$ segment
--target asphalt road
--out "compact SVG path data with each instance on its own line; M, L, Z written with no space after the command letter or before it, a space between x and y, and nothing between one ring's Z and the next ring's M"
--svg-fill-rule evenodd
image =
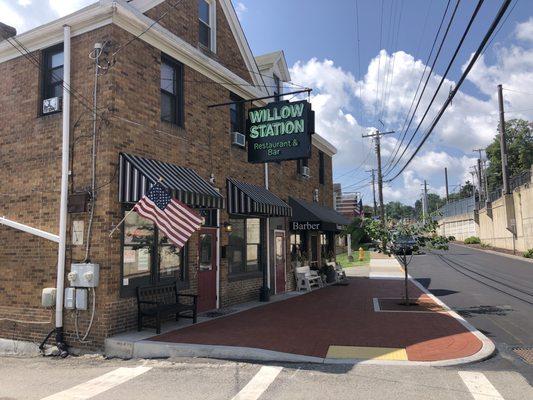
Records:
M494 359L500 361L499 368L519 371L533 385L533 367L517 357L513 349L518 347L529 348L533 354L533 263L527 261L457 245L450 245L450 251L435 251L424 255L414 256L408 270L412 276L489 338L495 342L498 352Z
M392 366L335 366L290 364L272 365L199 359L141 360L120 361L116 360L106 360L99 356L84 356L64 359L46 358L18 358L0 357L0 400L22 399L71 400L91 399L100 400L166 399L277 400L317 399L412 400L529 400L533 398L533 389L519 372L502 369L498 360L493 359L483 363L459 368L406 367Z

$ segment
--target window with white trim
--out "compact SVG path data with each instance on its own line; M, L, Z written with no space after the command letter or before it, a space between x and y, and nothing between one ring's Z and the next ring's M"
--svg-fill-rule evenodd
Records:
M216 0L198 0L198 11L199 23L198 40L200 45L213 52L216 52Z

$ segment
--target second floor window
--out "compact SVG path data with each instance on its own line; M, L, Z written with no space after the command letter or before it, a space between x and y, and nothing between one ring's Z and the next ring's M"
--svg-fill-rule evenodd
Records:
M161 120L181 126L183 126L183 79L182 81L183 68L182 64L167 57L162 57L161 66Z
M278 101L280 100L281 88L281 82L278 76L274 74L273 76L274 84L274 101Z
M305 158L306 159L298 159L296 163L296 169L297 174L304 175L304 168L302 167L308 167L309 165L309 159Z
M215 26L216 22L215 15L215 2L212 0L198 0L199 29L199 33L198 39L200 44L204 47L211 51L215 52Z
M325 184L325 163L324 154L321 150L319 153L319 183L321 184Z
M42 92L43 100L54 97L62 97L63 89L62 85L63 79L63 66L64 62L63 51L63 46L61 45L45 50L43 56Z
M238 132L244 134L244 103L234 103L230 105L230 132ZM244 100L236 95L232 93L230 96L231 101L238 102Z

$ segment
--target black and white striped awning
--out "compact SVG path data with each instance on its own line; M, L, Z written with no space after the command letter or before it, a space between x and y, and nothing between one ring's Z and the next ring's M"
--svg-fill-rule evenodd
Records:
M223 208L223 197L219 192L192 169L120 152L119 161L119 201L123 203L133 203L138 201L159 179L163 178L162 184L171 191L174 197L193 207L210 208Z
M288 204L265 188L236 180L232 178L227 178L227 198L228 214L234 214L249 215L291 217L292 211Z

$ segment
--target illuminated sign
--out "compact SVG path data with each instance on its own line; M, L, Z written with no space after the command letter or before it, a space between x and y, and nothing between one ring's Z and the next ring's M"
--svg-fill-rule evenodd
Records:
M311 157L311 135L314 131L314 113L311 109L311 105L306 101L290 102L286 101L272 102L264 107L251 109L248 111L247 126L248 150L248 162L253 163L277 162L281 161L307 158Z

